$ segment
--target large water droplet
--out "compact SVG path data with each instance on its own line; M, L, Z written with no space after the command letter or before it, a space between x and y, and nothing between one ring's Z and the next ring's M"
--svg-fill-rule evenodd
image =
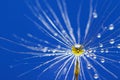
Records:
M101 38L101 34L99 33L98 32L97 38Z
M92 67L91 64L88 64L87 67L89 69L93 68Z
M113 30L114 29L114 25L112 24L109 25L109 30Z
M114 39L110 39L109 43L112 44L116 43L115 42L115 40Z
M104 53L104 49L101 49L101 53Z
M104 63L105 61L106 60L102 58L101 61L101 63Z
M99 78L98 74L94 74L94 79L98 79Z
M42 49L43 52L47 52L48 48L49 47L45 47Z
M95 10L93 13L93 18L97 18L98 16L98 15Z
M110 50L106 49L105 52L108 53L109 51Z
M118 43L117 48L120 48L120 44L119 45Z

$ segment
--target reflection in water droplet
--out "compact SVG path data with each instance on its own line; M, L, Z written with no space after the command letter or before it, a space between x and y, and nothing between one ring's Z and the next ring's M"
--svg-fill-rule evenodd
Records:
M95 54L93 57L93 59L96 59L97 58Z
M94 79L98 79L99 78L98 74L94 74Z
M104 49L101 49L101 53L104 53Z
M103 44L101 43L100 42L99 47L103 47Z
M106 49L105 52L108 53L109 51L110 50Z
M88 51L89 53L93 53L91 52L94 50L90 49Z
M91 64L88 64L87 67L89 69L93 68L92 67Z
M109 30L113 30L114 29L114 25L112 24L109 25Z
M119 45L118 43L117 48L120 48L120 44Z
M101 59L101 63L104 63L105 61L105 59Z
M98 32L97 38L101 38L101 34L99 33Z
M114 39L110 39L109 43L112 44L116 43L115 42Z
M93 13L93 18L97 18L98 16L98 15L95 10Z

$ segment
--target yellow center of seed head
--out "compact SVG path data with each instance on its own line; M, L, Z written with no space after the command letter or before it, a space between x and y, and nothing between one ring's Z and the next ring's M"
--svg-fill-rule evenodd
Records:
M76 45L72 46L72 53L76 56L81 56L84 52L83 46L79 44L74 44Z

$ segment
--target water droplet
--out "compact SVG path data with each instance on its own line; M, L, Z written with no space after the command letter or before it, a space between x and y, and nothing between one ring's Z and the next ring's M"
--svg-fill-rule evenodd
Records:
M54 33L54 36L58 36L58 34L56 33Z
M105 52L108 53L109 51L110 50L106 49Z
M88 54L85 55L88 57L90 57L90 55Z
M105 59L101 59L101 63L104 63L105 61Z
M101 38L101 34L99 33L98 32L97 38Z
M92 67L91 64L88 64L87 67L89 69L93 68Z
M117 48L120 48L120 44L119 45L118 43Z
M98 74L94 74L94 79L98 79L99 78Z
M93 57L93 59L96 59L97 58L95 54Z
M103 44L101 43L100 42L99 47L103 47Z
M93 50L91 48L89 51L88 49L88 53L92 53Z
M104 49L101 49L101 53L104 53Z
M48 52L51 52L51 50L48 50Z
M55 51L57 50L52 50L53 53L57 52Z
M95 52L96 52L96 50L92 51Z
M112 24L109 25L109 30L113 30L114 29L114 25Z
M115 42L114 39L110 39L109 43L112 44L116 43Z
M93 13L93 18L97 18L98 16L95 10Z

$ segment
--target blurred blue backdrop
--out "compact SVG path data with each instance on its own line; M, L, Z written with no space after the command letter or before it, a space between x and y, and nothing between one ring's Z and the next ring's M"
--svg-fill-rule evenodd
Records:
M30 10L29 9L26 3L28 1L24 0L8 0L6 4L5 16L3 17L5 21L6 22L1 24L3 25L0 27L0 36L3 37L7 38L11 40L17 40L12 36L15 34L22 37L25 37L27 33L31 33L37 36L45 39L45 35L41 34L42 32L39 31L35 26L26 16L26 15L31 17L34 21L35 20L34 16ZM0 48L0 80L36 80L37 75L41 72L37 71L34 71L29 74L19 78L17 76L23 72L28 70L38 64L30 64L26 66L27 65L21 65L11 69L10 66L10 65L14 65L17 64L17 59L18 60L22 60L22 58L29 57L31 56L29 55L23 55L10 52L4 50ZM76 32L77 26L77 22L76 18L77 12L79 8L78 8L81 1L77 0L76 1L74 0L69 1L67 0L66 2L68 10L68 13L73 14L68 16L70 17L73 26ZM81 16L82 22L81 20L81 25L85 27L81 27L83 31L82 33L84 37L84 31L88 17L89 4L89 0L83 0L83 7ZM20 51L25 49L19 47L18 46L18 49L16 45L14 45L10 44L2 40L0 42L1 45L5 45L6 47L11 49L13 50ZM114 11L116 11L113 15L115 16L111 16L111 18L106 23L106 25L110 24L112 22L112 18L113 20L117 17L120 16L120 8L119 8ZM110 0L112 4L109 6L111 6L109 10L108 9L108 13L111 11L116 4L120 3L120 1L118 0ZM52 7L54 7L55 10L57 10L55 1L48 0L48 1ZM99 9L105 0L101 0L100 3L96 4L98 5L96 9L97 10L99 10ZM113 69L113 72L115 72L119 75L117 76L120 77L120 71L117 70L119 69ZM44 80L53 80L52 78L50 79L49 77L52 75L48 75L48 78L45 79ZM96 25L94 29L94 27L92 27L92 31L96 30L97 29ZM98 11L99 17L104 11L99 12L100 11ZM118 79L111 79L111 77L110 76L109 80L120 80L120 78ZM51 74L54 69L48 72L49 73ZM97 0L93 0L95 2L95 4ZM119 28L119 26L116 26L116 28ZM33 61L29 61L34 63L34 59ZM39 80L43 80L43 79L44 77L43 75L43 78ZM43 6L44 6L44 4L40 4ZM59 15L57 16L60 18L61 18ZM107 3L105 3L106 5L107 7ZM77 34L75 31L75 35ZM94 34L93 32L91 35L91 37L93 33ZM50 41L53 42L54 44L54 41ZM107 0L108 2L110 1L108 0ZM44 59L47 60L47 59L48 58ZM117 60L116 57L115 59ZM37 59L39 59L38 57ZM105 74L107 74L106 72ZM103 73L102 75L104 75ZM53 76L55 76L54 74ZM10 45L7 45L8 44ZM49 58L48 59L49 61ZM19 62L21 61L18 61Z

